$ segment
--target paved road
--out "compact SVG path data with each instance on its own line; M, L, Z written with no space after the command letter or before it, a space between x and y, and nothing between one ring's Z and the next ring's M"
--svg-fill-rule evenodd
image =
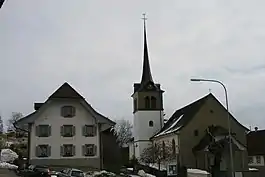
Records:
M9 171L8 169L0 169L0 177L17 177L17 176L13 171Z

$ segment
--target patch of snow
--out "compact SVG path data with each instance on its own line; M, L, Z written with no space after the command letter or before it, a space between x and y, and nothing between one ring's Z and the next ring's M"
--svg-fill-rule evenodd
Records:
M6 169L17 169L18 167L18 166L4 162L1 162L0 164L0 168L3 169L3 168Z
M105 176L113 177L117 175L111 172L108 172L104 170L101 171L96 171L91 174L90 173L89 171L86 175L86 177L100 177L102 176L107 177Z
M157 177L155 176L147 173L146 174L144 170L139 170L138 173L139 176L144 177Z
M254 168L249 168L249 171L258 171L258 169Z
M183 114L172 124L171 125L171 126L165 130L155 136L156 137L163 135L165 135L173 132L178 130L178 129L182 127L178 127L173 129L173 128L179 121L183 116Z
M1 152L1 162L13 162L14 160L18 158L18 154L10 149L2 149Z
M148 166L152 168L154 168L158 170L159 170L159 165L155 163L150 163ZM167 167L165 165L161 164L160 165L160 170L167 170Z
M187 169L187 172L190 173L203 174L207 175L210 174L206 171L198 169Z
M132 171L133 171L133 168L127 168L127 170Z

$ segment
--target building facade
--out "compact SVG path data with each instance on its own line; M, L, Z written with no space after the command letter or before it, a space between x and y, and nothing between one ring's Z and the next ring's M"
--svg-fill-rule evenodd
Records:
M98 113L86 102L84 98L75 91L68 83L65 83L57 90L43 103L35 103L35 112L23 118L16 123L19 124L29 124L29 155L30 163L35 164L44 164L54 166L87 166L93 168L101 168L103 164L102 150L103 146L102 142L101 133L115 124L114 122Z

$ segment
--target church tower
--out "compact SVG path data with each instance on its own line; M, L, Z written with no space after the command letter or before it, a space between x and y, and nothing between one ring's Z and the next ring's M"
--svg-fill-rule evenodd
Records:
M150 138L162 128L164 123L163 116L163 90L161 90L160 85L154 82L152 77L150 65L149 61L147 40L146 29L146 19L144 14L144 44L143 65L141 83L134 83L134 93L132 94L133 102L133 112L134 116L133 120L134 146L134 154L136 158L139 158L144 149L148 147L151 143Z

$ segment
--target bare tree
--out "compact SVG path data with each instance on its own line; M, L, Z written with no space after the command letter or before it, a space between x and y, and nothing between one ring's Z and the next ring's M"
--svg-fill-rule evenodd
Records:
M117 141L120 147L125 146L123 145L127 145L127 144L132 137L132 127L133 127L130 121L129 120L121 119L122 120L117 120L116 123L115 128L114 126L115 134L117 137Z
M8 124L7 122L8 128L9 133L10 131L14 131L15 133L16 129L13 124L17 121L23 117L23 114L19 112L12 112L12 114L10 118L9 120L8 118Z
M161 163L170 161L176 159L176 150L174 149L175 147L168 141L164 142L163 140L162 142L154 143L149 147L143 150L142 154L140 156L140 161L147 164L154 163L158 164L158 168L160 171L161 165Z
M4 132L4 127L2 117L0 115L0 134L3 134Z

